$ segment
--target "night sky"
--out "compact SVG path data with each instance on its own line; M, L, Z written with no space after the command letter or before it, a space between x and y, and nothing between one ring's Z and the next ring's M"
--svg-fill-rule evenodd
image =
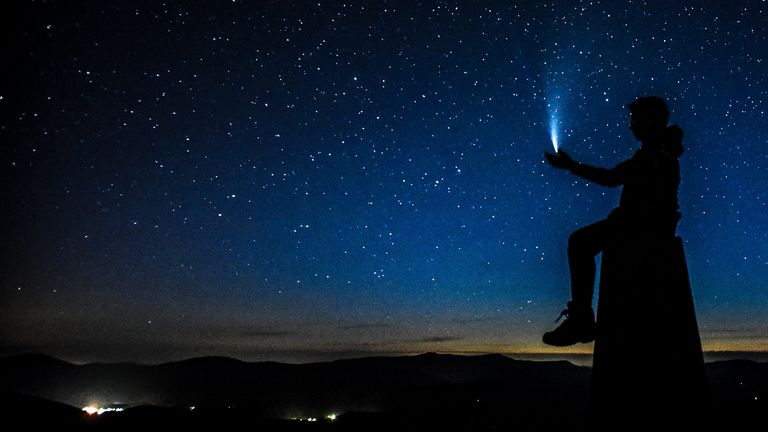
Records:
M768 350L768 9L765 1L681 1L433 2L239 1L141 2L20 1L4 6L0 102L3 219L0 300L0 354L37 351L76 361L165 361L203 355L298 362L363 355L425 352L553 352L540 342L569 297L566 243L572 230L605 217L618 202L619 189L606 189L545 165L542 152L551 150L550 123L555 125L561 146L578 160L607 168L629 158L639 146L629 131L626 104L638 96L654 94L669 100L672 121L685 129L678 235L683 236L704 350ZM654 346L638 346L638 353L653 353ZM592 344L564 351L590 352Z

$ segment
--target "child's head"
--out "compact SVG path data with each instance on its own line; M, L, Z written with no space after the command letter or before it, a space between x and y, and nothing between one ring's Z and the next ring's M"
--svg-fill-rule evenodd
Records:
M631 115L631 121L630 128L637 139L642 141L651 137L656 136L666 127L669 120L669 110L667 104L662 98L655 96L645 96L637 99L627 105Z

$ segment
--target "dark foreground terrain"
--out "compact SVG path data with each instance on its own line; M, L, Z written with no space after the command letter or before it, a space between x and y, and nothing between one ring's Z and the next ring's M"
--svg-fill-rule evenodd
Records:
M582 427L591 424L589 388L591 369L566 362L537 362L516 360L500 355L466 356L428 354L405 357L381 357L298 365L274 363L248 363L226 358L203 358L152 366L129 364L97 364L75 365L39 354L0 358L1 414L4 424L86 430L142 430L150 428L287 431L406 430L448 428L454 430L551 430L564 427ZM707 363L710 405L701 407L699 422L712 429L736 430L749 424L760 424L768 407L768 364L742 360ZM90 415L80 409L89 405L123 410ZM630 418L625 425L616 425L621 430L633 423Z

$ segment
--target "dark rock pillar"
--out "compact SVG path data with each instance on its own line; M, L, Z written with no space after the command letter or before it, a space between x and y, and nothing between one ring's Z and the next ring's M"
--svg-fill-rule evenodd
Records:
M682 241L681 237L657 238L630 235L624 238L616 238L603 252L598 296L597 327L592 376L593 421L617 426L616 422L653 425L678 424L692 425L705 411L708 400L706 378L700 340Z

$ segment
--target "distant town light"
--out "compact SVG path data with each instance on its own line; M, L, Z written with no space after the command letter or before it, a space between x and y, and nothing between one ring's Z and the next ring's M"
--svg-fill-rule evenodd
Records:
M98 411L98 407L92 406L82 407L82 411L85 411L87 414L92 415L97 413Z
M85 412L90 415L96 414L101 415L107 412L122 412L125 408L118 406L114 406L98 407L94 405L90 405L81 409Z
M336 413L332 413L327 415L326 414L326 419L330 420L331 421L335 421L337 419L337 415Z
M315 417L310 417L306 418L302 417L291 417L291 420L295 421L304 422L317 422L318 419Z

